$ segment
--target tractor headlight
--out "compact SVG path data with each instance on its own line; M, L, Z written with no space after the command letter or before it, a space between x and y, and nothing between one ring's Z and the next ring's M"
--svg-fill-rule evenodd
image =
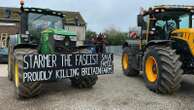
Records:
M25 34L21 34L21 37L23 41L28 42L29 40L29 35Z
M53 36L54 40L64 40L65 37L60 35L55 35Z

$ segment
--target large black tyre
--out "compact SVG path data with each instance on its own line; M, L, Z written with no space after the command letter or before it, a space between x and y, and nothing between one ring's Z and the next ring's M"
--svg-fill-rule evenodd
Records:
M9 46L8 57L8 78L11 82L13 79L13 68L12 70L13 66L13 59L14 57L12 52L11 51L10 47Z
M23 55L26 54L37 54L37 50L33 49L23 48L21 49L15 49L14 52L14 79L16 91L16 96L19 98L28 98L36 96L40 94L42 86L40 82L23 83L23 77L22 73L23 69Z
M96 82L98 79L97 75L92 75L90 76L83 76L72 78L71 79L71 83L73 87L78 88L89 88L93 87L96 83Z
M13 70L14 61L12 60L14 60L13 49L14 45L17 43L17 39L16 36L11 36L13 37L9 36L9 38L8 45L9 43L8 48L8 79L11 81L14 79L13 76L14 71Z
M144 79L147 87L151 90L158 93L166 94L170 94L174 93L177 89L179 89L181 85L180 84L182 77L183 71L181 67L182 65L181 61L179 59L179 55L176 54L176 50L171 49L171 47L165 46L152 46L147 49L144 55L143 61L143 65Z
M132 52L131 52L129 47L125 47L123 50L121 64L122 62L122 68L124 75L129 76L135 76L139 75L139 71L133 68L132 65L137 62L133 62L136 60L134 60L134 56L133 56Z
M78 88L82 89L80 88L89 88L93 87L96 83L98 79L98 76L96 75L91 75L87 76L82 76L71 78L70 77L72 87ZM77 52L75 53L91 53L93 52L89 49L83 49L81 50L80 50Z

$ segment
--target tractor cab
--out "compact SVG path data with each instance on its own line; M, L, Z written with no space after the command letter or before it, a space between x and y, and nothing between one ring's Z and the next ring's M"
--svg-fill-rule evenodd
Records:
M138 15L138 26L142 27L144 40L145 39L150 40L165 40L163 39L169 40L173 33L174 33L186 31L189 32L193 30L190 28L194 28L194 6L183 6L177 5L179 6L173 5L162 5L160 6L156 6L153 8L151 8L147 11L142 11L140 15ZM151 37L148 37L149 36Z
M29 37L32 41L36 41L35 42L40 40L41 33L46 30L49 29L53 29L55 33L55 34L62 35L63 32L63 36L60 37L66 36L67 37L74 38L71 36L76 36L75 33L66 31L64 29L64 17L62 12L50 10L51 9L30 8L24 8L24 9L21 13L21 23L20 34L29 35Z
M30 8L24 8L22 12L21 13L21 31L20 29L21 34L24 34L29 35L30 39L33 41L38 41L40 40L41 32L49 28L58 29L63 29L63 13L55 11L50 10L48 9Z
M48 53L62 53L67 51L66 48L72 46L70 47L75 47L76 45L76 36L77 36L75 32L72 32L64 30L64 16L62 12L48 9L34 8L24 8L22 3L21 2L21 6L20 11L21 9L20 16L20 25L21 27L19 31L20 40L22 44L33 44L37 45L37 46L41 52L45 54Z

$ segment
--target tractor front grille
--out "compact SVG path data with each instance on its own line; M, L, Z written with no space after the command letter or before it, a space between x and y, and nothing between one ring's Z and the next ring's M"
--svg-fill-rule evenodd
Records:
M75 44L75 42L69 42L69 45L65 45L67 44L63 41L60 41L54 40L54 45L56 54L57 53L71 53L77 51Z

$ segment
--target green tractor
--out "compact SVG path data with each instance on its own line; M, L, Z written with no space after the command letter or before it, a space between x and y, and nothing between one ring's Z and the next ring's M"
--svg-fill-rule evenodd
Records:
M95 85L98 78L97 75L100 72L96 72L96 74L92 74L78 75L78 71L82 69L82 64L85 67L89 65L86 57L94 62L96 57L101 57L94 53L96 52L91 51L93 47L85 46L77 47L75 41L71 40L76 37L76 33L64 30L64 17L62 12L50 10L51 9L29 8L23 8L23 2L21 3L20 22L20 26L19 33L15 35L11 35L9 39L9 49L8 72L8 76L9 80L13 81L15 85L16 93L18 98L27 98L39 95L41 92L43 82L46 81L61 79L70 78L73 87L82 88L90 88ZM73 64L76 61L70 61L71 59L76 58L81 56L83 57L80 61L80 66ZM51 77L50 72L57 69L61 70L53 73ZM56 66L56 64L61 65L60 61L63 61L63 66ZM44 67L45 72L40 70ZM25 70L27 66L31 69ZM97 56L92 58L94 59L89 58L92 56ZM103 60L99 60L97 63L101 62ZM92 65L90 68L94 67L96 65ZM111 74L110 70L108 74ZM73 69L76 68L76 71ZM58 73L61 72L61 74ZM105 74L105 72L102 73Z
M158 6L148 9L150 10L142 10L138 17L138 26L141 28L138 37L134 38L134 37L130 40L123 44L123 48L122 63L123 73L127 76L136 76L140 74L143 74L146 86L151 90L158 93L167 94L175 93L174 92L181 87L181 83L183 74L194 74L194 20L194 6L172 5L162 5Z

